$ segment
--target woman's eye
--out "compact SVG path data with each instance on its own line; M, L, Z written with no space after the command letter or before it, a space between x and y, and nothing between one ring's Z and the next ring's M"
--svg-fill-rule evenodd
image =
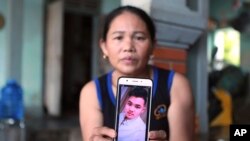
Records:
M122 36L118 36L113 39L117 40L122 40L123 37Z
M145 37L140 36L136 36L135 39L140 41L145 40Z

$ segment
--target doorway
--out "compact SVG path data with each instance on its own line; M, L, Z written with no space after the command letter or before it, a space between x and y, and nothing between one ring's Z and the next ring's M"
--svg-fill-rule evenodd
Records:
M79 114L79 98L81 89L85 83L91 79L91 58L92 28L92 18L90 15L86 15L79 13L64 11L64 25L63 29L64 33L63 48L63 56L62 60L63 64L62 71L62 99L61 104L62 116L70 116Z

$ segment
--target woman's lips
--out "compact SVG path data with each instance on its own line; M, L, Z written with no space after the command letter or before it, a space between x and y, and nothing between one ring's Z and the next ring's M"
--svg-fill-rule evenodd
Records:
M121 59L123 63L124 61L124 63L129 65L130 64L134 64L136 61L136 59L132 57L126 57L122 59Z

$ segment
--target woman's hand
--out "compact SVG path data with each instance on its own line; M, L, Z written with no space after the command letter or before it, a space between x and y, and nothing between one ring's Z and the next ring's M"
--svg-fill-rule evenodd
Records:
M149 139L152 141L167 141L167 135L165 131L163 130L159 130L157 131L150 131L149 134Z
M95 128L91 137L90 136L90 141L111 141L116 137L116 133L115 130L107 127L99 127Z

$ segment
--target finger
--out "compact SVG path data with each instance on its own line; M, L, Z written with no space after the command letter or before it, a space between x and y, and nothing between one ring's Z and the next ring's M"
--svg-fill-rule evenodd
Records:
M161 139L159 140L166 139L167 135L165 131L164 130L160 130L158 131L150 131L149 134L149 138L154 140L158 140Z
M110 138L114 138L116 135L116 133L114 129L111 129L107 127L98 127L94 129L94 135L98 136L102 136Z
M91 136L93 137L89 140L92 141L112 141L114 139L110 138L106 138L102 136Z

